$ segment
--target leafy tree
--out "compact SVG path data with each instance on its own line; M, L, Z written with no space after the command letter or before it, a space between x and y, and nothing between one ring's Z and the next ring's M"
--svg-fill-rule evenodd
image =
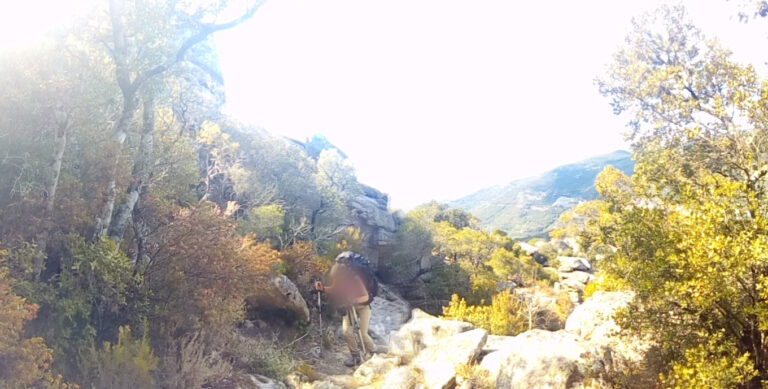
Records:
M610 219L611 215L608 209L608 203L601 200L591 200L579 204L561 214L555 227L550 233L551 237L557 239L562 239L566 237L576 238L580 247L589 257L593 258L597 255L612 251L611 248L604 244L601 238L604 234L609 233L608 231L604 232L602 228L608 228L612 223ZM619 171L611 167L606 170L613 172Z
M635 20L626 45L617 53L614 64L600 83L600 90L612 99L615 110L632 116L629 136L637 163L634 176L628 177L613 169L606 169L595 183L604 200L596 222L606 243L618 249L602 262L603 270L612 282L617 280L637 291L635 303L622 317L621 325L648 335L660 343L662 358L669 365L666 383L673 386L762 387L768 378L768 348L764 341L768 314L764 284L768 273L765 195L768 158L766 136L767 83L759 79L751 67L732 62L728 52L703 36L687 19L683 8L662 7L658 12Z

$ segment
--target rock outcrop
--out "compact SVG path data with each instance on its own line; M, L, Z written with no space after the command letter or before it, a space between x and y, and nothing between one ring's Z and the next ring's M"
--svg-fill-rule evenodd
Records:
M501 349L487 355L480 364L481 368L489 371L489 381L498 388L529 388L533 387L550 388L569 388L583 379L585 361L581 358L586 349L575 335L562 330L554 332L543 330L535 329L526 332L515 337Z
M441 319L430 315L418 309L413 309L412 318L396 332L390 335L389 350L390 354L399 356L408 361L412 360L423 350L457 334L470 330L474 328L471 324L459 321Z
M441 389L450 387L455 381L457 365L470 363L480 355L488 336L485 330L475 328L468 323L437 318L415 309L410 320L401 328L390 336L389 354L374 356L359 367L354 375L358 386L412 388L419 386L428 389Z
M452 336L421 351L411 364L420 370L423 384L427 388L441 389L450 387L455 382L456 372L456 367L465 364L469 364L475 360L487 339L487 332L482 329L475 329Z
M271 310L281 310L293 313L298 320L305 321L309 321L310 313L306 302L300 293L297 287L289 278L284 275L279 275L271 280L257 295L249 296L245 301L251 306L258 309Z
M381 260L390 256L394 242L394 237L397 227L396 219L388 210L388 196L374 188L361 184L362 193L348 201L347 205L351 211L354 223L360 228L364 241L363 254L368 257L374 267L377 268Z
M560 264L558 268L558 274L560 281L560 285L571 291L571 298L574 303L581 303L583 294L586 285L594 279L593 270L588 260L584 258L560 256L558 260Z
M495 388L543 388L564 389L596 384L600 387L610 387L610 377L621 375L628 377L629 387L637 388L651 386L653 375L642 378L642 363L652 343L622 336L612 315L631 302L633 295L623 292L597 292L576 309L567 321L566 330L550 331L538 329L528 331L516 336L492 336L468 323L438 318L415 309L410 320L390 335L389 352L373 356L359 367L352 376L336 376L300 387L305 388L373 388L435 389L471 387L479 382Z
M375 297L371 304L372 314L369 326L369 333L377 343L386 344L389 342L390 333L400 328L410 317L411 311L409 303L392 291L387 286L380 284L379 296Z
M598 359L606 371L633 371L634 380L639 386L643 379L648 380L652 372L645 371L644 360L654 344L648 339L643 339L632 336L623 336L614 318L614 314L623 308L628 306L634 297L632 293L626 292L613 292L597 291L582 304L578 306L567 319L565 327L566 331L575 335L585 344L588 351L594 358ZM650 377L651 382L654 377Z

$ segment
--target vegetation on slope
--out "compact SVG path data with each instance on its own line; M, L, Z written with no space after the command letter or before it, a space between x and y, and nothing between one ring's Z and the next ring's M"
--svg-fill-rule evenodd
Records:
M538 176L517 180L505 185L484 189L451 203L451 205L468 211L479 218L481 227L506 231L512 239L526 239L534 237L545 237L561 213L579 202L597 198L598 194L594 186L595 177L605 166L612 165L627 174L632 174L634 164L629 153L625 151L617 151L612 153L595 157L576 163L562 166Z
M57 32L38 45L7 51L0 60L0 243L0 387L62 387L64 381L88 387L142 387L189 388L216 381L244 365L253 373L270 374L247 361L253 357L239 346L236 330L246 314L245 298L263 290L268 279L285 272L307 290L312 277L323 273L332 254L359 241L345 202L360 193L353 169L340 153L320 136L300 145L236 123L220 114L222 91L210 34L237 25L255 12L256 3L229 20L219 15L227 4L113 0L99 6L68 29Z

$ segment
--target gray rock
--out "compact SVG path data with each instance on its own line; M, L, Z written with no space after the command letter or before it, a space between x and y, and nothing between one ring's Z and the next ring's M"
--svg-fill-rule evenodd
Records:
M396 332L391 333L390 337L389 348L390 354L401 356L407 361L413 358L426 348L436 344L441 341L460 333L474 329L474 326L468 323L459 321L440 319L423 312L419 308L412 311L411 319L406 323Z
M580 292L583 292L585 288L586 284L579 281L575 279L563 279L561 282L561 286L567 288Z
M615 313L620 309L627 306L635 296L629 292L613 292L597 291L574 310L566 321L565 330L579 337L593 356L602 366L615 371L635 371L643 367L642 362L653 344L649 339L644 339L633 336L626 336L621 333L621 329L614 319Z
M561 273L566 273L576 271L591 271L592 269L590 264L588 260L584 258L577 257L573 257L559 256L558 259L560 263L558 270Z
M455 365L469 363L477 357L486 341L487 333L484 329L475 329L449 337L423 350L414 360L411 365L418 368L422 373L423 382L426 389L446 389L455 383Z
M369 328L369 332L373 338L386 345L389 341L390 333L400 328L402 324L406 322L410 316L410 304L392 291L384 285L380 285L380 291L379 296L375 297L371 304L372 313Z
M610 336L620 330L612 317L618 309L626 306L631 302L634 297L632 293L628 292L615 292L597 291L591 296L581 305L575 308L566 321L565 330L575 334L581 338L586 340L590 340L594 337L599 337Z
M363 193L350 199L347 204L351 212L352 222L358 227L363 236L363 254L369 258L374 268L378 268L381 261L386 259L387 255L391 252L391 247L394 243L397 226L395 216L390 213L388 207L388 196L369 186L361 185Z
M376 200L364 195L357 196L349 200L348 204L355 214L369 226L379 227L389 231L393 231L396 229L394 218L388 211L386 207Z
M495 383L497 388L569 388L583 379L583 363L582 356L586 351L575 335L562 330L554 332L535 329L519 335L506 347L487 355L480 364L480 368L488 370L490 379Z
M258 295L250 296L246 298L247 303L257 308L274 309L280 309L290 311L296 314L297 319L303 321L309 321L309 310L306 302L299 292L295 284L284 275L279 275L271 280L267 287L260 290Z
M571 272L563 273L559 273L561 280L571 280L585 285L593 280L595 276L589 272L577 270Z

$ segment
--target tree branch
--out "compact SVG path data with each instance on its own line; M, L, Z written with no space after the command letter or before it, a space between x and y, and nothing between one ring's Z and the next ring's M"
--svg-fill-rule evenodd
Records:
M265 1L260 1L250 8L242 15L235 19L225 23L204 25L200 31L188 38L179 48L173 60L167 63L156 66L138 75L131 85L134 90L138 89L144 81L154 76L164 72L177 63L183 61L187 52L195 45L203 41L215 32L226 30L235 27L249 19L254 15L256 11Z

